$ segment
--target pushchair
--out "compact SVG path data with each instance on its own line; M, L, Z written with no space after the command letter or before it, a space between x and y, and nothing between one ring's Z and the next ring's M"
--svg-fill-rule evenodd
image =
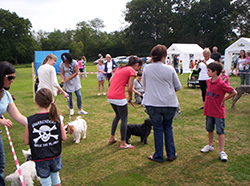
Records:
M192 69L190 74L187 80L187 86L190 88L195 88L196 90L197 86L200 86L199 83L198 79L199 73L197 69Z

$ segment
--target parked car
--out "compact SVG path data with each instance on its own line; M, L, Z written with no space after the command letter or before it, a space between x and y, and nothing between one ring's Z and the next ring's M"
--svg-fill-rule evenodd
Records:
M95 65L99 64L98 63L99 58L92 63ZM106 58L103 58L104 62L106 61Z
M141 57L140 59L144 62L146 63L150 63L150 59L152 58L148 57Z
M118 57L114 58L115 62L118 63L125 63L123 62L126 58L126 56L116 56Z

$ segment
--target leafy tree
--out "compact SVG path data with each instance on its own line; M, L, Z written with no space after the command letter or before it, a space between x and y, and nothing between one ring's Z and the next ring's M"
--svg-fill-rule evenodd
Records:
M235 0L237 1L233 1L234 13L233 11L232 18L232 22L233 26L237 33L239 35L243 37L250 37L250 4L249 0Z
M38 45L32 37L32 35L30 31L32 26L29 20L19 17L18 16L15 12L11 13L9 11L2 9L0 9L0 60L6 60L17 64L19 63L23 63L32 62L34 58L34 50L39 49L41 48Z

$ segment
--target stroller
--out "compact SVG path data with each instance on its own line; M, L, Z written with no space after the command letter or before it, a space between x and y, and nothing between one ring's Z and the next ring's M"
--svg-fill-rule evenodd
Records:
M190 74L187 80L187 85L190 89L191 87L197 89L197 84L199 87L199 83L198 79L199 73L197 69L192 69Z

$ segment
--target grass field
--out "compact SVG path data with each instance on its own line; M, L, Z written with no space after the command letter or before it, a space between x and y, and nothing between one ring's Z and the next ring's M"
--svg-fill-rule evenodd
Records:
M197 109L202 105L202 101L200 89L187 88L187 80L188 74L178 75L182 84L182 90L177 92L178 97L181 109L181 113L173 123L174 137L178 158L172 162L165 161L162 165L148 160L147 156L152 155L154 151L154 145L153 130L148 139L148 145L143 145L138 137L132 136L130 142L137 148L133 149L119 149L119 143L108 145L108 140L110 135L111 125L114 115L114 113L105 96L97 96L97 84L96 75L90 74L86 79L81 80L82 86L81 93L82 91L83 109L89 113L83 116L88 125L87 138L78 144L73 143L72 136L70 136L63 142L62 159L64 166L60 172L62 184L67 186L76 185L128 185L132 186L159 185L249 185L250 181L250 139L249 130L250 124L249 119L250 110L249 101L250 95L244 95L236 104L236 109L231 109L231 100L226 101L225 151L229 156L227 162L221 162L218 158L219 153L218 136L215 135L214 145L215 149L213 152L202 154L199 150L208 143L207 133L205 129L205 116L203 116L203 111ZM28 116L36 113L37 109L33 101L32 90L32 77L31 68L17 68L17 77L11 86L10 93L15 95L16 99L15 103L22 114ZM25 161L21 150L30 148L24 144L24 127L14 121L13 128L10 133L20 165ZM6 160L5 176L15 171L15 164L4 127L1 127L5 150ZM60 94L56 99L56 104L60 112L64 114L66 123L69 120L68 115L67 100ZM143 119L130 104L129 107L128 123L135 123L139 124L143 123ZM240 77L230 76L230 84L234 88L240 84ZM87 71L96 71L96 67L89 63L87 65ZM135 107L146 117L148 117L139 104ZM76 97L73 95L75 114L77 110L76 105ZM116 135L116 139L120 139L120 132L118 127ZM5 114L5 118L10 118L9 114ZM108 90L107 81L105 90ZM71 118L75 119L76 115ZM9 181L6 185L10 185ZM35 185L39 185L36 181Z

